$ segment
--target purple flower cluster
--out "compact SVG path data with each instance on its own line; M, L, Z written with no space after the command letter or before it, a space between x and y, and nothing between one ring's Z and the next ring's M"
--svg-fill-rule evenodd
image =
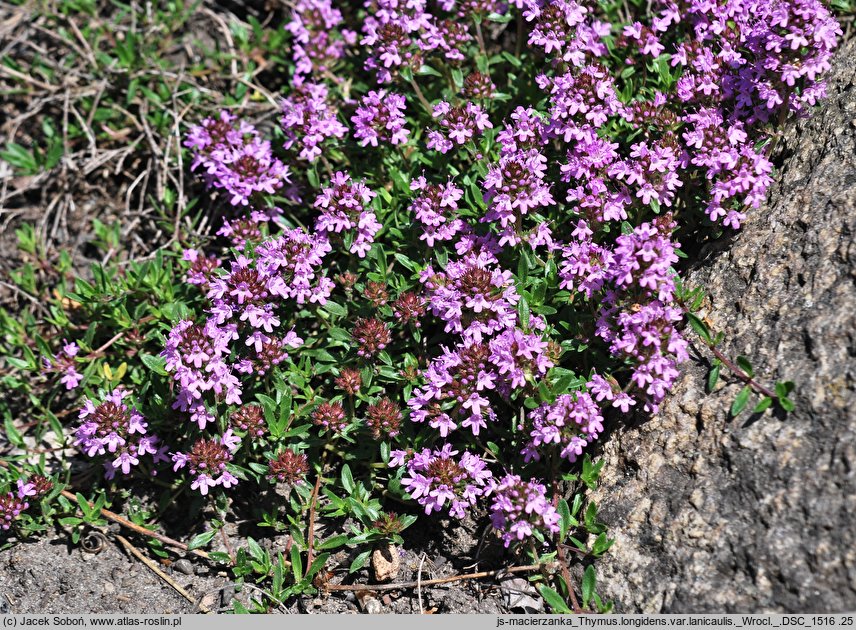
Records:
M227 429L223 434L212 439L200 438L194 443L189 452L179 452L172 454L173 470L177 471L186 467L193 478L191 489L198 490L203 496L208 494L209 489L218 486L228 489L237 484L239 480L227 469L227 465L232 461L234 452L240 447L240 439L232 433L231 429Z
M324 306L334 286L333 281L322 274L323 259L332 250L329 242L322 235L309 233L301 229L284 229L279 236L268 240L256 248L257 266L268 279L268 289L272 295L294 300L297 304L316 303Z
M828 9L819 0L747 0L740 2L706 2L695 0L679 11L667 4L664 12L673 23L684 21L696 36L692 41L677 45L671 64L682 67L684 71L677 85L678 98L687 103L718 103L724 99L729 103L733 120L744 120L750 124L775 119L781 107L798 113L825 95L825 85L818 77L829 68L832 53L842 32L840 27Z
M524 10L523 15L525 19L533 24L528 41L530 45L543 49L544 53L557 62L569 63L578 67L584 64L589 56L599 57L607 54L607 48L602 39L610 34L611 24L592 19L587 8L573 0L552 0L548 2L537 0L523 0Z
M461 334L465 339L480 340L484 337L515 325L517 316L516 305L519 299L511 272L501 269L497 260L491 253L484 252L472 253L449 263L443 271L435 272L432 266L428 266L420 275L420 279L425 287L430 311L445 324L445 332Z
M353 181L348 173L336 172L332 178L331 185L323 189L316 199L314 206L322 210L316 221L316 231L329 237L335 234L348 236L352 238L348 251L362 258L366 256L381 226L368 204L377 195L361 182Z
M78 417L83 421L75 431L75 439L74 444L90 457L100 456L109 454L105 465L105 477L112 480L117 470L126 475L130 474L131 467L139 465L141 456L151 455L153 464L169 460L165 455L167 447L158 445L159 440L157 436L147 434L148 425L144 417L133 407L128 407L124 400L130 392L117 389L105 397L104 401L96 405L92 400L86 399Z
M299 82L292 86L292 94L281 102L282 115L280 123L286 138L283 148L298 150L299 158L312 162L321 156L327 140L344 138L348 130L337 118L337 111L330 103L329 91L326 85L319 83Z
M645 401L645 411L654 411L679 375L676 365L687 359L687 343L675 326L683 319L681 310L672 304L674 297L674 273L670 266L679 260L674 252L676 246L667 235L675 225L666 219L655 225L646 223L637 227L632 234L623 235L618 238L606 271L607 281L614 289L607 293L597 321L597 334L608 343L613 354L631 360L633 364L631 381Z
M32 475L26 481L22 478L16 481L17 489L13 492L0 493L0 530L5 531L11 528L12 522L18 518L22 512L29 508L30 504L28 499L39 499L47 494L53 488L53 482L41 475Z
M494 489L491 510L491 522L494 528L502 532L502 539L505 547L509 547L513 541L521 541L533 535L534 531L553 534L559 531L560 514L547 499L547 490L545 486L533 480L525 481L518 475L509 474L497 482Z
M603 418L601 409L588 392L581 391L570 394L562 394L551 404L544 404L531 412L526 426L520 428L527 431L529 440L521 452L527 462L533 460L538 461L545 452L554 446L559 449L559 456L571 462L575 462L589 442L594 441L603 430Z
M255 374L262 376L287 358L289 348L298 348L303 342L292 329L281 336L276 333L282 322L277 310L282 301L293 301L297 304L326 303L334 283L320 272L324 257L331 249L325 236L308 233L301 229L285 229L278 237L265 241L254 249L255 260L241 255L231 263L231 269L208 279L206 295L210 301L209 318L203 325L183 320L170 331L163 354L167 367L181 387L173 407L189 414L202 430L213 418L204 403L204 393L210 392L228 404L242 403L243 388L238 374Z
M189 130L185 145L193 150L192 171L202 166L208 186L225 190L232 205L247 206L256 193L273 194L289 181L289 168L273 155L270 142L261 139L257 130L246 122L240 121L235 126L236 116L224 110L217 118L209 118Z
M367 0L365 4L367 11L367 16L362 25L363 38L359 41L361 45L367 47L369 53L365 63L366 69L375 71L378 83L390 83L402 68L407 67L418 69L424 57L423 50L427 48L429 36L435 29L432 18L426 11L426 0L410 0L405 3L398 0Z
M475 137L481 135L484 131L493 127L486 112L481 106L468 102L461 106L454 107L445 100L433 106L433 115L440 129L433 129L428 132L427 147L443 154L447 153L457 146L462 146Z
M524 401L540 401L514 422L512 458L573 463L604 430L604 409L655 411L676 378L688 346L678 330L683 312L675 305L676 218L699 213L686 227L714 222L737 230L751 207L760 207L772 180L767 146L777 124L790 112L802 112L825 94L821 78L841 30L819 0L651 0L644 10L631 3L620 10L631 17L613 25L601 17L616 11L587 0L366 0L360 12L326 0L296 0L288 29L294 37L295 77L280 118L289 160L320 161L331 180L317 191L313 230L292 230L278 209L263 212L289 181L289 172L254 127L225 112L193 128L187 142L207 181L253 212L226 222L220 232L239 252L228 265L194 250L187 252L188 282L201 287L209 301L205 322L182 321L171 331L163 356L179 387L175 406L204 430L225 404L232 425L248 437L266 437L262 408L243 401L263 386L250 378L265 375L303 343L290 326L314 304L324 305L335 286L323 269L329 266L353 304L335 325L339 342L362 368L323 366L337 376L333 400L315 403L310 420L329 438L362 426L377 440L406 439L400 401L379 395L372 378L404 377L409 418L432 447L393 451L389 466L404 468L402 485L428 514L443 510L460 519L478 500L492 496L491 518L506 545L558 532L559 515L542 482L508 473L496 477L470 446L490 439L501 443ZM518 9L524 40L536 50L538 73L520 101L501 105L523 82L501 76L505 61L487 15ZM173 454L176 469L189 466L194 488L229 487L238 481L226 470L239 443L230 430L218 437L199 439L188 454ZM401 211L405 206L415 221L419 263L403 250L395 256L409 270L421 269L416 290L404 276L393 277L369 253L382 228L377 216L392 218L385 232L394 247L404 246ZM580 340L612 355L615 377L600 365L576 386L569 384L562 352ZM342 26L358 16L366 68L378 83L367 87L335 73L356 57L345 52L357 36ZM292 483L306 476L307 456L288 449L269 461L269 479ZM437 355L395 356L398 347L440 327L446 332ZM408 203L391 194L416 164L434 169L412 179ZM378 169L359 173L355 170L364 158ZM424 136L427 156L410 140ZM318 189L314 166L304 181ZM407 144L401 151L364 150ZM416 98L428 112L405 107Z
M519 243L523 217L542 208L549 207L555 203L550 190L550 185L545 181L547 166L547 158L534 149L524 152L519 152L501 157L498 163L491 165L484 180L485 200L490 204L484 220L499 223L501 227L500 245L515 245Z
M419 191L419 195L413 198L409 209L422 226L420 240L425 241L428 247L434 247L435 242L451 240L466 229L466 223L457 217L458 203L463 198L463 191L450 181L443 185L429 184L424 176L419 176L411 182L410 188L414 191Z
M407 453L395 450L389 464L394 466L406 465L407 475L402 478L402 484L410 495L425 508L426 515L447 508L450 514L457 518L464 518L467 509L474 505L479 498L489 495L493 488L494 482L491 472L484 460L475 454L465 451L458 458L459 451L453 450L452 445L447 443L440 450L424 449L417 453Z
M351 120L354 124L354 137L360 141L361 147L369 146L377 147L380 143L396 145L405 143L409 134L404 115L405 99L403 95L382 90L378 91L372 90L361 100L360 104Z
M337 62L344 57L347 47L356 43L356 33L350 30L339 28L343 21L341 12L334 7L332 0L298 0L293 4L292 19L285 27L294 37L292 52L297 76L329 73L333 70Z
M445 348L440 356L433 359L423 374L426 384L414 390L408 402L411 412L410 418L412 422L427 423L445 438L459 427L470 430L475 437L498 417L491 393L507 400L514 392L523 390L527 385L534 385L555 363L555 351L537 334L524 332L517 328L508 328L486 343L469 338L451 349ZM543 325L541 321L533 317L530 324Z
M737 229L747 216L729 203L734 198L743 207L759 207L766 197L767 190L772 181L772 164L766 156L757 152L747 143L748 135L742 122L737 121L727 125L718 109L702 108L697 112L688 114L682 118L687 124L683 136L689 155L690 164L704 169L706 179L712 183L710 196L705 212L712 221L722 220L724 225Z
M50 359L46 357L42 357L43 369L43 373L55 373L62 374L60 381L67 391L77 388L83 379L83 375L78 372L75 365L76 361L75 358L79 352L79 348L77 343L64 341L63 345L59 353Z

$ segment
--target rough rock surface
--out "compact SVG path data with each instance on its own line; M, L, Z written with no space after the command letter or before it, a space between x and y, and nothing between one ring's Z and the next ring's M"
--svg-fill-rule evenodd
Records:
M617 612L832 612L856 609L856 241L856 40L840 49L828 82L829 99L807 119L793 126L782 141L784 162L766 207L752 212L741 233L688 275L688 285L706 287L712 300L706 314L714 330L727 333L721 350L732 359L741 353L751 358L760 381L793 380L797 410L786 416L770 411L731 419L727 412L740 386L731 378L710 395L705 392L707 349L701 349L658 416L618 429L602 449L607 462L601 486L594 495L617 543L599 566L599 592L615 601Z

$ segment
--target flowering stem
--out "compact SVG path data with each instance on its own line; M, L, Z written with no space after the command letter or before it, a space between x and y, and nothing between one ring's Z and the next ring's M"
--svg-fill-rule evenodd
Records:
M476 20L475 25L476 37L481 54L486 58L488 57L480 23L480 20Z
M420 88L412 76L409 81L414 90L416 94L418 99L428 114L433 117L433 109L430 104L425 97Z
M583 613L575 594L572 584L567 557L558 531L554 537L558 560L561 568L562 578L565 583L571 602L571 606L574 613L579 614ZM560 495L558 480L558 461L556 455L555 449L551 449L549 454L550 458L550 462L552 493L552 502L554 509L558 506Z
M753 379L728 358L718 349L714 345L710 344L703 340L705 344L719 361L720 361L739 379L761 394L773 399L777 399L777 394L768 388L762 385Z
M318 473L316 481L310 499L309 521L308 536L308 546L306 568L304 578L308 575L310 569L313 561L314 549L315 511L322 478L324 459L322 454L321 468Z

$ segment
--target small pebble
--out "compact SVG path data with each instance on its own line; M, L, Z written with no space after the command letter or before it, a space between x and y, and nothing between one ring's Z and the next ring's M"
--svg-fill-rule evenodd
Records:
M225 607L230 605L235 595L235 590L233 586L229 585L224 587L221 591L221 606Z
M194 567L190 561L186 559L179 559L172 564L173 570L181 573L187 575L193 575L194 571Z
M382 611L382 606L380 602L376 599L371 599L365 600L365 610L366 614L380 614Z
M398 548L394 544L390 543L388 545L374 549L371 558L376 580L381 582L395 578L399 572L400 566L400 557Z

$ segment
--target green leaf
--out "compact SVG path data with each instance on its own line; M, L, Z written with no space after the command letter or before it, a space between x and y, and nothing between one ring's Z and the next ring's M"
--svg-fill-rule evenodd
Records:
M292 571L295 583L299 583L302 579L302 559L297 545L293 545L290 553L292 565Z
M712 338L708 326L699 318L694 314L690 313L686 313L688 321L692 329L705 341L709 344L712 344Z
M571 509L571 515L575 517L579 512L581 508L583 500L583 496L582 493L577 493L574 497Z
M7 143L6 149L0 152L0 158L19 169L25 174L35 174L39 169L38 161L32 152L22 146L15 143Z
M165 368L166 360L163 356L156 356L143 353L140 358L144 365L150 370L161 376L165 376L168 374Z
M361 569L365 565L369 558L371 554L371 550L367 550L360 553L352 562L349 568L349 573L352 573Z
M709 392L713 392L719 379L720 375L721 366L717 363L711 370L708 376L707 387Z
M785 382L777 382L775 386L775 393L778 398L786 398L794 389L794 383L790 381Z
M331 537L325 540L315 547L319 550L323 550L330 549L342 546L347 544L350 539L349 535L343 534L339 534Z
M557 510L561 517L560 524L560 540L564 541L571 526L572 520L570 509L566 500L564 498L559 501Z
M251 537L247 537L248 550L250 557L259 562L263 562L265 558L265 553L261 546Z
M337 303L332 301L328 301L322 309L335 316L343 316L347 315L347 309Z
M15 357L5 357L6 362L15 367L22 370L28 370L32 369L29 362Z
M490 21L503 24L511 21L514 19L512 13L499 14L501 13L492 12L487 16L487 20Z
M324 553L319 555L315 558L310 566L305 579L310 579L316 575L325 565L330 555L329 553Z
M572 610L568 606L564 599L552 588L544 584L540 584L538 587L539 592L546 602L550 605L554 612L561 614L571 614Z
M217 552L213 551L208 553L208 557L213 560L220 563L229 564L231 563L231 559L227 553L223 552Z
M343 487L350 496L354 491L355 485L351 471L349 465L345 464L342 469L341 478L342 483Z
M423 64L416 73L419 75L429 75L433 76L442 77L443 75L438 71L429 65Z
M5 428L6 436L10 443L19 448L26 448L26 446L22 436L15 426L11 418L7 417L4 422Z
M200 548L205 546L212 540L215 535L217 530L212 529L208 531L201 533L195 536L188 544L188 550L192 550Z
M530 310L528 302L524 296L520 295L518 305L518 314L521 328L525 331L528 331L529 327L530 314Z
M751 389L747 384L740 392L735 399L730 410L730 414L735 418L746 407L751 393Z
M785 397L783 398L779 398L779 403L783 410L787 412L793 412L795 409L795 405L791 399Z
M583 606L587 606L595 592L596 582L596 573L593 565L589 565L585 570L581 586Z
M85 519L89 520L92 516L92 509L86 499L82 494L78 492L75 496L79 507L83 514Z
M594 542L592 546L592 554L595 556L600 556L605 552L615 543L615 539L608 539L605 533L601 533Z
M770 407L773 403L773 399L765 396L756 406L753 410L753 413L760 413L764 411Z
M524 286L528 277L530 267L528 259L526 256L520 256L519 258L517 270L517 277L521 285Z
M754 376L754 372L751 363L747 357L741 355L736 358L736 362L738 366L744 373L750 377L750 378Z
M250 612L239 600L234 598L231 603L236 614L250 614Z
M513 66L516 67L520 67L522 64L521 60L518 56L514 55L507 51L503 51L501 54L503 58Z

